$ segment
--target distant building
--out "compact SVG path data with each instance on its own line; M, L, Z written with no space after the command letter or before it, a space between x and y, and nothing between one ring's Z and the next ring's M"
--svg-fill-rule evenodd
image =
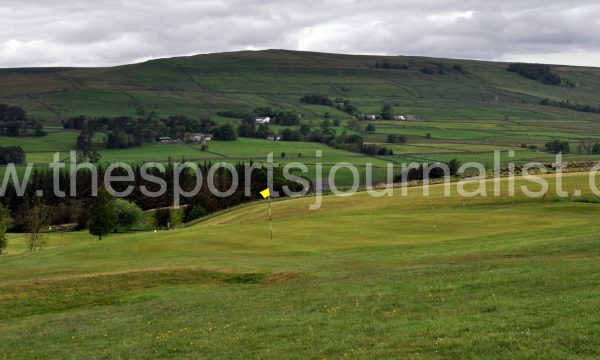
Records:
M200 133L186 133L185 136L185 141L188 142L200 142L209 141L211 140L211 136L210 134Z
M171 137L158 137L155 139L159 142L164 143L168 143L172 142L172 141Z
M401 115L397 115L392 118L395 120L399 120L403 121L407 120L406 117L407 116Z
M269 136L268 135L267 140L273 141L277 141L281 140L281 136Z
M406 116L406 120L417 120L417 117L413 115L406 115L405 118Z
M256 124L261 125L271 124L270 123L270 117L257 117L256 120Z
M365 114L364 117L365 120L376 120L376 115L372 114Z

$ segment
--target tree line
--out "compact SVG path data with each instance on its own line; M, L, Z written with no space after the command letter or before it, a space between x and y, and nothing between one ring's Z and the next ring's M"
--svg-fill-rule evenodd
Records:
M26 158L25 153L20 146L12 146L4 147L0 146L0 165L10 164L8 163L20 164L24 163Z
M74 177L74 195L70 196L71 175L69 170L63 169L59 172L57 180L61 190L68 196L62 197L54 195L54 173L49 168L33 168L31 175L23 196L19 196L11 180L4 196L0 198L0 202L8 208L12 217L11 230L16 231L26 231L28 225L23 221L32 201L52 208L50 224L76 224L77 229L87 228L90 218L90 210L94 197L92 193L92 172L86 168L80 169ZM267 169L255 169L246 177L246 166L242 163L235 165L238 176L238 187L232 195L224 198L213 195L208 188L207 175L212 163L197 164L202 176L202 189L194 196L181 199L181 204L188 205L186 211L192 211L195 205L201 206L204 213L209 214L260 198L258 193L267 186ZM150 192L158 192L161 188L161 184L143 178L140 164L133 167L133 181L115 182L112 186L116 192L124 191L131 184L134 188L132 193L124 198L145 210L169 207L174 204L175 166L170 160L163 172L156 168L147 169L147 174L164 181L166 189L159 197L149 197L142 192L142 185ZM293 191L301 191L301 185L286 179L281 168L273 168L273 189L280 191L286 185ZM214 186L221 192L228 191L233 182L231 172L223 168L218 168L214 176ZM187 192L196 186L196 174L187 168L178 176L180 188ZM101 188L106 168L99 164L98 169L99 188ZM127 176L126 170L117 168L112 171L112 176ZM250 196L246 196L245 189L247 179L251 192ZM41 197L36 196L37 189L44 193ZM190 217L187 212L183 216Z
M157 117L152 114L147 117L139 118L128 116L90 118L85 116L74 117L67 120L62 124L65 129L81 130L77 141L79 149L85 150L92 147L95 133L100 132L105 134L104 143L105 148L124 148L140 146L145 142L150 142L159 137L170 137L174 139L182 139L186 133L209 133L218 129L217 124L208 118L191 118L181 115L174 115L163 118Z
M301 103L316 105L323 105L332 107L356 117L360 115L358 109L352 102L350 99L336 98L334 101L324 96L315 94L305 94L300 100Z
M565 101L558 101L545 98L540 101L540 105L546 105L564 108L580 112L595 113L597 114L600 113L600 107L586 104L571 103L569 100Z
M561 79L559 75L552 73L550 66L543 64L519 63L512 63L507 68L508 71L516 73L526 78L533 80L538 81L544 84L551 85L558 85L561 83Z
M46 134L40 121L29 119L25 110L19 107L0 104L0 136L19 137L40 137L46 135Z

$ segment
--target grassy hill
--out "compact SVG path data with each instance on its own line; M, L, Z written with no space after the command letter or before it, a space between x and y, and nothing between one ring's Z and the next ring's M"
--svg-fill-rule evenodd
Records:
M383 104L392 104L396 114L416 115L417 121L374 121L376 132L362 134L367 142L384 145L393 150L395 155L377 158L328 149L325 145L301 143L270 144L265 141L241 139L233 143L212 142L208 154L194 147L148 144L140 148L117 150L101 150L102 161L123 161L132 163L186 159L236 162L250 159L263 160L271 150L277 156L284 152L288 156L281 162L298 161L305 163L313 173L315 149L324 150L324 164L346 161L359 165L371 162L377 167L376 181L385 180L384 163L447 161L456 158L464 162L477 161L491 166L494 150L516 150L514 162L553 161L553 155L540 151L546 142L556 138L572 142L572 152L564 159L582 161L597 160L597 156L579 149L583 143L587 148L600 139L600 114L580 112L539 103L544 99L596 106L600 93L600 69L568 66L552 66L551 71L564 79L560 85L547 85L508 71L506 63L396 56L359 56L276 50L212 54L154 60L143 63L107 68L45 68L0 70L0 103L20 105L33 117L45 121L49 135L38 139L21 139L0 137L2 144L23 145L29 162L47 164L55 151L66 152L75 147L76 132L61 130L61 120L78 115L116 116L121 115L144 116L152 112L162 115L183 114L191 116L206 115L219 122L238 124L240 120L217 116L218 111L250 111L256 107L265 106L303 114L302 122L317 127L326 113L342 121L337 131L357 132L348 126L349 115L332 107L303 104L299 101L303 95L317 93L329 97L350 99L362 113L378 113ZM390 133L408 137L408 145L387 144ZM392 64L398 68L381 68L382 63ZM272 130L279 132L284 128L273 124ZM433 74L423 73L425 68L433 70Z
M154 60L143 63L107 68L45 68L0 70L0 103L18 105L26 109L31 116L46 121L49 136L39 139L0 138L3 144L22 144L27 152L27 161L46 164L54 151L64 152L73 148L76 134L55 128L64 119L81 114L113 116L122 115L143 116L153 112L161 115L184 114L191 116L206 115L217 121L238 124L239 120L217 116L218 111L250 111L256 107L265 106L304 114L302 122L318 126L326 112L341 120L341 127L335 130L353 132L348 126L349 115L332 107L302 104L299 98L308 93L318 93L329 97L350 99L362 113L378 113L383 104L392 104L396 114L411 114L419 119L412 121L375 121L376 132L362 134L367 142L382 144L394 150L394 156L384 160L399 163L410 161L445 161L455 158L492 164L493 150L517 150L515 162L551 161L553 156L528 147L542 148L547 141L557 138L571 141L573 150L566 160L596 160L597 156L578 150L579 144L591 144L600 140L600 114L580 112L539 103L543 99L595 106L600 95L600 69L553 65L550 70L564 79L560 85L547 85L508 71L506 63L396 56L359 56L276 50L212 54ZM316 148L323 149L321 145L293 143L271 145L241 140L235 144L212 143L210 154L191 148L163 147L153 144L137 149L101 151L103 161L116 160L134 162L174 159L220 159L233 162L251 158L263 160L271 148L277 155L284 151L293 158L300 154L306 158L299 161L309 164ZM341 158L356 163L372 162L380 165L385 161L340 151L325 163L335 163ZM408 145L386 144L389 134L406 135L410 141ZM382 63L391 64L399 68L381 68ZM424 74L423 69L433 69L433 74ZM283 127L273 125L272 129L277 132Z
M192 227L163 232L116 234L100 242L86 233L54 234L47 249L38 253L24 253L24 238L10 234L9 254L0 260L0 357L38 358L42 357L197 358L286 358L296 354L312 358L547 358L592 358L599 357L597 295L600 247L598 216L600 208L584 190L584 202L559 199L551 193L545 198L478 198L444 197L441 185L434 185L429 198L422 197L420 187L411 188L407 196L373 198L362 192L350 198L325 197L321 211L308 211L311 198L273 202L274 239L269 241L266 204L256 204L218 216ZM587 189L587 174L571 174L564 177L565 190ZM534 191L535 185L522 179L515 185L527 184Z
M154 60L139 64L105 68L45 68L0 70L0 102L22 106L35 117L46 119L62 119L79 114L100 115L142 114L153 111L163 115L178 113L193 115L200 113L213 114L220 110L245 109L268 105L320 115L324 109L319 106L300 106L298 98L307 93L313 93L350 98L365 112L377 112L383 102L396 103L399 111L433 119L503 119L507 116L518 119L551 119L575 117L574 113L537 105L540 99L547 98L596 105L600 89L600 69L564 66L553 66L552 71L573 83L574 87L545 85L505 70L508 64L489 62L411 57L358 56L275 50L212 54ZM402 69L375 68L376 63L402 64ZM422 73L423 67L435 70L433 75ZM460 72L453 69L454 65L460 65Z

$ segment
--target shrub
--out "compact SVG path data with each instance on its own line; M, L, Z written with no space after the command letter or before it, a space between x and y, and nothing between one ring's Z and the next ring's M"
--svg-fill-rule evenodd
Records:
M207 215L207 211L201 206L199 205L195 205L186 213L185 217L185 221L186 223L203 217Z
M51 221L50 210L46 205L40 204L36 204L27 209L24 214L24 222L27 233L26 236L27 246L29 251L35 251L42 248L46 244L48 236L46 231Z
M387 141L389 143L405 143L407 142L407 138L405 135L401 135L391 134L389 136L388 134Z
M117 227L121 230L129 230L141 220L143 213L141 209L135 204L130 202L123 199L115 199L115 209L117 217Z
M545 144L545 147L546 151L551 152L556 154L561 153L565 153L565 154L570 152L570 145L568 141L561 140L555 139Z
M465 72L463 67L459 64L454 64L452 67L453 70L462 74L466 73Z
M162 208L164 209L159 209L155 211L154 216L156 224L157 227L162 228L170 228L171 226L171 209L169 208Z
M435 72L432 68L428 67L425 67L421 69L421 73L429 75L433 75Z

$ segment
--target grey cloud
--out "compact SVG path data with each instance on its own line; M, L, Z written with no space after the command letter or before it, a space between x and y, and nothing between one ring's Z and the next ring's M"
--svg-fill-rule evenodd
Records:
M600 27L600 6L593 1L578 0L569 2L548 0L466 1L427 0L423 1L310 0L306 1L264 0L199 1L195 0L172 1L162 0L130 1L102 0L90 1L68 0L3 0L0 7L0 67L41 66L101 66L128 63L156 57L248 49L281 48L332 52L437 56L493 60L564 61L575 64L600 65L600 39L596 35Z

